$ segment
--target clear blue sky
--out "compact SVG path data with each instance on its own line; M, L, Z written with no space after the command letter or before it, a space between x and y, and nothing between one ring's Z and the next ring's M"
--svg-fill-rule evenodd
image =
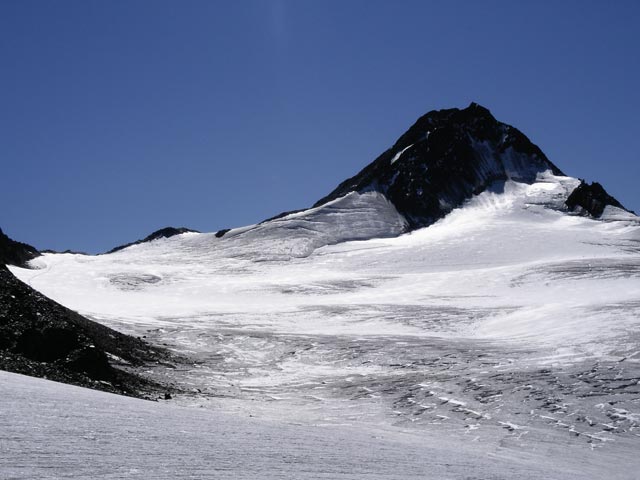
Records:
M284 210L307 207L386 150L420 115L432 109L464 107L473 100L489 108L498 119L520 128L567 174L600 182L627 207L640 212L640 153L640 1L400 1L350 0L332 1L276 0L270 1L0 0L0 152L1 158L0 227L14 238L44 248L100 252L172 224L208 231L254 223Z

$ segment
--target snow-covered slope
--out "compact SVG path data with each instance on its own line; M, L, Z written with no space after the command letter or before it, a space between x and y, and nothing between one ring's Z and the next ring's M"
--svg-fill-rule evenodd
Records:
M510 478L574 480L599 476L605 467L589 452L573 449L578 457L562 464L547 463L539 454L529 453L518 458L492 445L473 444L461 445L439 438L425 438L417 433L361 427L276 423L248 417L243 418L209 410L185 408L122 397L8 373L0 372L3 395L0 413L0 472L5 479L121 478L167 480L192 478L223 479L352 479L385 480L472 478L506 479ZM613 467L609 478L616 478L620 469Z
M445 146L461 132L451 126L435 144L417 135L429 121L421 121L370 169L366 169L313 208L221 234L186 233L132 246L108 255L45 254L31 261L34 270L11 267L16 276L56 301L106 325L166 346L192 359L194 363L175 370L159 366L146 372L151 378L174 382L184 392L171 402L225 412L236 418L250 415L269 422L352 427L362 430L411 434L430 449L435 438L464 452L487 448L516 461L520 467L498 464L493 471L473 472L481 478L573 478L636 478L635 452L640 446L640 221L596 188L561 174L531 143L473 106L462 114L448 111L442 118L470 118L475 137L448 156ZM424 166L442 168L428 150L441 147L455 169L479 158L482 166L462 174L464 180L452 187L433 183L436 197L410 208L389 188L397 183L411 187L409 199L422 189L411 181ZM435 464L417 455L406 463L421 470ZM546 473L530 473L530 462L538 462ZM462 155L468 147L477 149L471 159ZM580 187L574 206L566 201ZM421 140L419 152L408 147ZM461 478L462 470L455 470L450 477ZM497 139L503 146L486 146ZM441 470L434 478L448 478Z
M495 185L429 228L392 238L344 242L309 250L290 245L308 245L309 237L291 236L287 225L350 214L340 211L302 213L223 236L189 233L127 248L114 254L98 256L47 254L32 261L37 270L11 269L16 275L51 298L109 326L166 343L182 353L195 355L202 363L182 379L191 387L233 397L227 405L278 416L283 406L274 407L273 399L286 405L287 416L326 421L345 421L351 409L338 401L355 393L342 384L350 378L362 379L363 416L429 424L441 418L468 430L470 421L450 415L458 403L430 404L425 397L454 397L479 415L473 422L488 426L512 422L527 428L548 421L547 400L557 394L549 383L541 386L542 392L515 406L497 408L493 401L484 403L457 381L463 378L481 384L480 390L498 388L490 373L525 376L514 383L532 381L529 375L554 368L577 375L610 361L637 375L640 298L640 228L636 217L610 206L605 221L564 213L557 208L579 181L546 173L531 185L511 181ZM623 430L574 426L584 438L635 435L638 424L636 400L623 396L617 400L627 413ZM567 387L568 398L597 424L608 424L610 411L596 407L602 399L577 398L577 390ZM453 381L427 381L443 365L424 365L425 358L444 349L452 356L449 368L463 376ZM503 388L517 388L505 376ZM247 406L242 399L265 400ZM344 387L327 388L336 382Z
M235 417L251 415L280 424L264 434L289 439L281 422L294 421L302 425L350 425L360 432L373 428L395 433L410 432L416 443L402 444L412 473L434 466L414 449L432 448L434 440L458 443L456 449L496 448L519 465L498 464L486 475L504 479L512 475L551 478L634 478L636 466L632 453L640 444L640 409L637 383L640 379L640 228L637 218L620 209L608 208L606 221L562 213L557 207L579 181L546 173L531 185L515 182L495 185L429 228L392 238L342 242L311 250L293 247L316 237L291 236L287 225L348 215L339 209L299 214L225 235L189 233L134 246L109 255L46 254L32 261L37 270L11 268L21 279L58 301L112 327L162 343L195 359L193 368L176 372L170 369L148 372L197 393L178 396L173 402L222 410ZM179 409L150 413L159 433L196 415ZM304 430L302 443L332 456L323 430L318 437ZM395 478L394 468L385 463L373 478ZM531 474L530 454L549 472ZM389 224L400 229L401 219L389 208ZM341 457L331 457L349 471L350 463ZM352 434L339 431L351 449ZM461 469L450 472L452 478L463 478ZM536 456L544 444L545 461ZM396 478L412 478L406 471Z
M602 349L601 323L588 324L580 307L622 301L640 293L637 289L637 250L640 239L637 217L610 206L606 218L619 218L610 222L565 214L557 209L579 181L547 173L532 185L515 182L499 183L431 227L397 237L355 241L346 239L398 235L403 227L402 218L380 194L353 194L321 207L251 227L233 230L220 239L212 234L189 233L134 246L109 255L46 254L32 261L35 270L12 268L17 276L52 298L83 313L131 330L134 325L153 327L173 323L175 318L202 318L213 327L222 315L233 314L233 324L298 333L340 333L432 335L451 334L472 338L492 336L508 337L512 333L526 334L552 345L565 340L551 336L555 332L570 335L575 321L582 324L581 336L570 343L584 345L596 340ZM329 320L319 305L392 305L467 306L492 312L473 322L444 321L422 328L417 317L410 325L374 313L364 316L341 315L338 322ZM542 331L532 313L538 311L556 327ZM555 308L562 312L563 322L555 322L555 315L543 315ZM527 328L519 319L523 315L532 319ZM618 322L606 331L622 328L625 322ZM305 315L286 315L304 309Z
M250 227L231 230L224 235L225 239L224 246L237 251L237 256L248 256L255 261L287 260L292 258L309 256L316 248L348 241L399 236L407 229L407 221L381 193L371 191L363 193L351 192L342 197L317 207L291 214Z

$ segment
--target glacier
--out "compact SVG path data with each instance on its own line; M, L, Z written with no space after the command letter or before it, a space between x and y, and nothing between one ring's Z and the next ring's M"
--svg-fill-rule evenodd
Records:
M144 373L152 378L174 383L182 392L167 402L144 402L1 373L4 398L0 420L9 442L2 441L3 470L12 478L84 476L70 465L92 461L106 478L150 474L155 478L212 476L226 478L292 478L638 478L640 435L640 221L635 215L610 205L599 219L569 213L563 203L581 181L550 171L538 173L535 182L498 181L429 227L407 232L407 219L378 191L352 192L311 209L219 235L211 233L187 233L132 246L108 255L45 254L29 262L33 269L10 267L17 277L49 297L105 325L167 347L191 361L171 368L160 364ZM139 472L126 472L116 463L139 445L142 450L130 464L142 463ZM32 465L17 446L46 452L46 463ZM44 422L52 428L45 436L29 435ZM93 439L81 436L94 413ZM70 456L56 454L66 444ZM300 452L287 459L283 452Z
M553 478L572 480L585 477L571 472L572 464L551 466L536 464L536 455L525 455L515 459L508 450L496 451L481 444L461 445L443 438L426 438L413 432L362 427L311 425L277 422L226 414L210 410L180 407L124 397L0 371L0 382L3 386L3 400L0 421L3 441L0 445L1 473L7 479L105 478L176 479L192 478L277 479L285 478L310 479L326 478L346 480L368 478L389 480L467 478L496 478L496 470L522 479ZM594 468L587 462L587 472Z

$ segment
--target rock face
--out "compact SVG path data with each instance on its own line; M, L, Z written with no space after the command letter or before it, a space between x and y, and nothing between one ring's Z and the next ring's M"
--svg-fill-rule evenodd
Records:
M40 253L33 247L27 244L19 242L13 240L3 233L0 228L0 265L8 265L25 266L28 261L40 255Z
M596 218L600 217L603 213L606 206L610 205L618 208L625 209L616 199L609 195L599 183L595 182L591 184L582 181L580 185L570 194L566 201L567 207L572 211L579 213L584 213L592 216Z
M117 393L122 393L135 396L142 396L165 391L164 387L141 378L135 374L135 367L169 358L167 353L140 340L120 333L91 321L51 300L17 279L4 265L0 265L0 369Z
M182 227L177 228L173 227L166 227L152 233L143 239L139 240L116 247L105 253L113 253L128 247L139 244L163 238L169 238L173 236L185 233L198 231Z
M497 121L487 109L473 102L467 109L450 109L429 112L418 120L393 146L355 176L344 181L333 191L313 206L318 206L351 192L377 191L383 194L407 220L409 230L428 226L463 204L466 200L488 188L492 183L509 180L533 183L540 172L550 171L555 175L564 175L525 135L515 128ZM592 188L586 198L582 195L576 197L578 204L585 203L591 205L586 211L598 213L601 204L620 205L611 197Z
M6 264L25 266L27 261L39 255L36 249L28 245L13 240L0 232L0 369L9 371L112 392L138 396L146 396L166 391L165 387L139 377L135 372L135 367L169 358L169 354L140 340L120 333L89 320L46 297L20 281L7 269Z

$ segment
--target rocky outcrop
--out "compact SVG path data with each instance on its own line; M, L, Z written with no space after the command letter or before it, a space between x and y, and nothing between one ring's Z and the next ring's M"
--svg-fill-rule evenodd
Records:
M28 261L40 255L37 249L27 244L19 242L13 240L3 233L0 228L0 265L12 265L24 267Z
M169 238L173 236L185 233L192 232L199 233L198 231L182 227L177 228L173 227L166 227L159 230L155 231L143 239L139 240L116 247L105 253L113 253L131 246L156 240L163 238Z
M589 184L583 181L576 187L566 200L566 204L570 211L589 215L593 217L598 218L602 215L606 206L610 205L618 208L625 209L620 202L606 192L602 185L596 182Z
M166 351L151 346L142 340L128 336L91 321L51 300L17 279L3 264L0 268L0 369L111 392L143 397L166 392L166 387L144 379L135 373L138 367L167 360L171 357Z
M40 254L35 248L7 237L0 231L0 369L111 392L143 397L165 394L167 387L140 377L135 370L139 367L170 359L169 353L136 338L128 336L89 320L46 297L20 281L7 269L6 264L22 266Z

